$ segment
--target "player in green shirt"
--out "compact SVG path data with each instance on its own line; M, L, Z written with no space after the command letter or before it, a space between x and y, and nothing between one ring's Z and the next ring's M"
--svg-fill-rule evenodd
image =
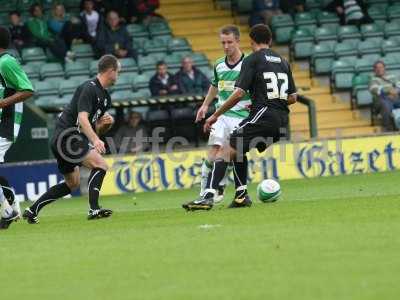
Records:
M208 92L202 105L197 112L196 123L204 119L211 103L217 96L216 108L220 107L232 93L234 89L236 79L238 78L243 60L245 56L240 49L240 32L238 27L233 25L227 25L222 28L220 32L220 38L223 49L226 55L215 62L214 69L214 77ZM203 161L201 176L202 176L200 197L204 194L208 175L211 170L212 164L219 149L228 143L230 134L233 130L241 121L249 115L248 107L251 103L250 99L247 95L244 99L222 116L214 125L209 137L209 143L210 148L208 154L208 159ZM229 172L227 172L224 179L220 184L220 188L217 195L214 199L215 203L222 201L224 190Z
M23 102L33 95L33 87L26 74L21 67L18 61L6 51L10 43L10 32L4 27L0 26L0 82L3 88L3 94L0 100L0 164L4 162L4 157L7 151L15 141L18 135L22 119L23 107ZM7 229L14 220L18 219L20 215L20 211L18 203L14 198L13 190L4 176L6 174L0 174L0 203L1 207L0 216L0 229Z

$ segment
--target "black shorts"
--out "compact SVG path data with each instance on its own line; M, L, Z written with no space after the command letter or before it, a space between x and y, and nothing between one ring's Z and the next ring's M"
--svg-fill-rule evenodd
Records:
M92 147L89 145L89 141L86 136L80 133L76 132L72 132L68 130L62 131L57 130L53 137L51 141L51 149L57 161L58 167L61 174L68 174L74 172L76 166L81 166L84 159Z
M238 128L233 131L230 138L230 145L240 153L247 153L250 149L255 148L260 152L264 151L270 145L278 141L283 137L287 135L288 125L288 113L284 111L265 107L259 111L251 112L249 116L240 123Z

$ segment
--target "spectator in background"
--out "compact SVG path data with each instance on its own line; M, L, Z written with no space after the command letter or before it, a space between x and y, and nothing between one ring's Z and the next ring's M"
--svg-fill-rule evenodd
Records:
M148 133L146 128L142 123L142 117L140 113L133 111L129 113L127 123L123 125L119 128L115 134L114 139L115 145L119 151L123 150L127 153L136 153L148 150L149 144L142 139L148 137Z
M132 22L148 24L151 20L152 17L156 16L160 17L159 15L155 13L155 10L159 8L160 5L159 0L128 0L128 7L127 11L129 12L128 21Z
M31 46L31 36L30 32L25 24L21 21L21 17L19 12L17 11L13 11L9 13L10 23L11 24L9 28L11 36L12 47L13 46L19 51L24 48L27 47Z
M373 21L368 14L366 6L362 0L335 0L328 4L326 9L335 12L338 16L342 25L353 25L360 26L360 25L373 22Z
M30 13L32 17L27 23L27 26L33 37L33 43L40 47L48 47L54 56L58 59L64 61L67 51L66 45L64 41L58 37L52 35L48 28L47 22L43 17L43 12L42 7L38 4L33 4L30 8Z
M114 11L110 11L107 15L106 23L99 31L97 35L96 42L96 47L100 55L108 54L112 54L119 58L126 58L131 57L137 60L137 54L132 47L132 41L128 34L125 26L120 24L120 19L118 13Z
M251 16L249 20L250 26L257 25L255 24L262 23L268 25L270 25L271 20L272 16L276 15L281 14L280 8L279 5L279 0L252 0L252 12Z
M210 83L208 79L200 70L193 66L193 62L191 57L186 57L182 59L182 65L180 69L175 76L179 89L181 93L202 94L206 93L209 89Z
M83 9L80 14L82 25L83 23L83 39L87 42L93 45L95 44L97 34L101 24L102 24L102 18L98 11L95 10L94 0L83 0Z
M94 10L98 12L101 15L105 15L105 12L111 9L108 4L108 1L108 0L106 1L107 3L104 3L103 0L93 0ZM86 0L81 0L80 6L80 10L83 11L85 8L85 4Z
M179 88L175 79L173 75L168 72L168 67L164 61L159 61L156 66L156 73L150 80L149 86L152 94L152 96L159 96L175 94L180 94Z
M284 14L285 13L290 14L294 16L295 14L300 12L304 12L305 0L279 0L280 8Z
M382 121L383 125L385 131L391 131L394 129L393 124L393 117L397 128L400 128L400 118L398 110L396 110L400 108L400 98L399 93L400 89L400 80L396 76L391 74L387 74L385 70L385 65L383 61L377 61L374 65L374 71L375 75L371 79L369 86L369 90L374 97L375 102L380 109L380 113L382 117Z

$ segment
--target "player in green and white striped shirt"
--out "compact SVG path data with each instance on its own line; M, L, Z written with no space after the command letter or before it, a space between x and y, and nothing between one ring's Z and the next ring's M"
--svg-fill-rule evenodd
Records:
M220 107L228 98L234 90L235 82L238 78L243 60L245 56L240 49L239 43L240 41L240 32L238 27L233 25L227 25L222 28L220 32L220 39L226 56L217 60L214 66L214 77L211 85L203 103L197 112L196 123L205 118L206 113L208 112L209 106L218 95L216 107ZM249 115L248 107L251 103L250 98L247 96L230 110L220 117L214 125L210 134L208 143L210 147L208 154L208 159L203 161L202 170L201 190L200 195L201 197L205 190L208 175L211 170L212 164L219 149L229 142L229 137L234 128L245 118ZM223 197L224 188L226 184L229 172L227 172L224 179L221 183L218 195L214 200L215 203L222 201Z
M4 27L0 27L0 82L3 88L3 94L0 100L0 163L4 163L4 157L6 153L16 139L18 135L22 119L23 106L23 102L33 95L33 87L27 76L16 59L5 51L9 47L10 41L10 32ZM7 229L11 223L19 217L20 211L17 201L14 201L14 194L7 180L3 175L5 174L0 174L0 202L1 208L0 217L0 229Z

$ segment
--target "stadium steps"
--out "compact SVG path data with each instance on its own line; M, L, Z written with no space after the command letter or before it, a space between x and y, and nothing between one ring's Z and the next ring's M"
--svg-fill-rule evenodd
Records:
M318 132L320 137L327 138L347 137L366 136L376 134L382 131L379 126L353 126L349 128L319 128ZM309 131L308 127L302 130L296 129L292 129L292 138L296 140L300 140L309 139Z

